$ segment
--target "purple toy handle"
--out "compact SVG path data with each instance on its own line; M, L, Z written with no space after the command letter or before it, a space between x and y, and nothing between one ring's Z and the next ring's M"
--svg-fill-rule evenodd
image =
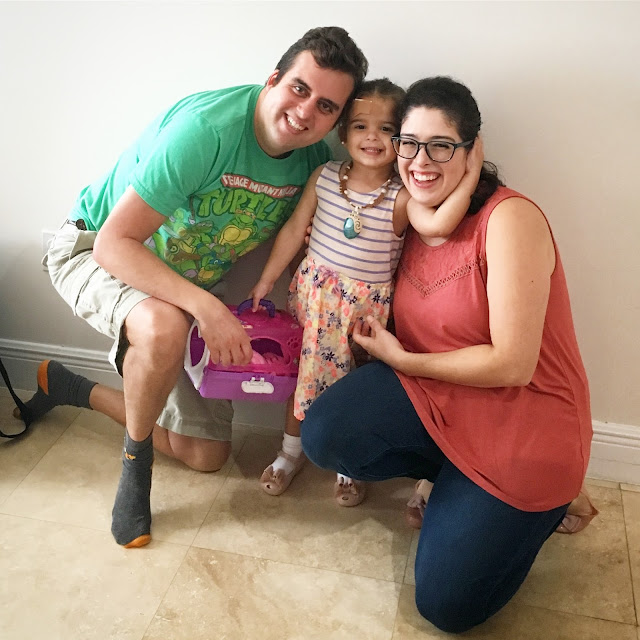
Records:
M274 318L276 313L276 309L275 305L272 301L265 299L260 299L259 305L264 307L268 311L269 317ZM247 299L238 305L236 309L236 315L240 316L239 315L248 309L252 307L253 301L252 299Z

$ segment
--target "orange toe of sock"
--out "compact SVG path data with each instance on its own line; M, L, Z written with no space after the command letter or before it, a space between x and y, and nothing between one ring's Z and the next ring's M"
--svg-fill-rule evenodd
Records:
M151 535L146 534L136 538L130 542L124 545L123 544L124 548L138 548L147 545L151 540Z
M45 360L38 366L37 377L37 382L40 388L48 395L48 367L51 360Z

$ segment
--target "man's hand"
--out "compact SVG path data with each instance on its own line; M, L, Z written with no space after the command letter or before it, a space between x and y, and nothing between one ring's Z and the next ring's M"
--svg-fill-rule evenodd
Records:
M374 319L372 316L367 316L366 321L358 320L355 325L353 331L353 340L359 345L366 349L368 353L396 369L402 355L405 351L401 344L394 335L382 327L379 321Z
M226 306L220 303L211 307L212 311L200 315L197 319L200 326L200 333L210 351L210 358L213 363L225 366L232 365L247 365L252 358L252 349L249 337L240 322Z

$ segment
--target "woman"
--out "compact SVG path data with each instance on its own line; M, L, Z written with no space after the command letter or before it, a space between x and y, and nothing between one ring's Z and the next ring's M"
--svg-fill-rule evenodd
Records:
M305 454L318 465L367 482L402 476L425 478L433 484L422 527L416 561L416 603L422 615L444 631L462 632L484 621L506 604L522 583L543 543L560 525L572 500L578 497L588 461L592 434L587 380L576 341L562 265L546 219L535 203L502 185L493 166L486 163L468 210L449 237L431 237L424 232L423 210L442 204L465 176L468 155L477 153L481 117L469 89L447 77L420 79L410 87L404 102L401 133L394 140L400 174L412 198L408 211L411 224L398 271L394 305L396 338L371 316L356 328L353 339L379 361L353 371L318 398L308 413L301 432Z

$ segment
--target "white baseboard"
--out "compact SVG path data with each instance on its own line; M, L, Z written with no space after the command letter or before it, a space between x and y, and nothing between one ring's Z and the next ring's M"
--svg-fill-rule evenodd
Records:
M65 347L48 344L0 339L0 355L9 375L14 388L27 391L35 391L37 370L41 361L48 358L57 360L73 371L100 383L121 389L123 381L108 361L108 351L103 351ZM234 402L234 424L262 430L281 433L284 425L285 411L284 404L264 403ZM0 376L0 385L4 387L4 382Z
M48 358L58 360L75 372L86 376L98 382L121 388L121 378L114 370L108 360L108 352L97 350L81 349L43 343L0 339L0 355L10 376L12 384L16 389L21 389L35 391L37 368L41 361Z
M592 443L590 460L587 472L587 477L640 485L640 426L636 426L601 422L594 419L593 424L594 433Z
M73 370L99 382L121 388L121 379L108 362L106 351L71 348L39 343L0 339L0 355L16 389L34 390L38 364L47 357L58 360ZM609 423L593 420L594 433L587 477L640 485L640 426ZM276 404L265 404L237 403L235 422L246 426L278 430L282 428L284 417L284 406Z

